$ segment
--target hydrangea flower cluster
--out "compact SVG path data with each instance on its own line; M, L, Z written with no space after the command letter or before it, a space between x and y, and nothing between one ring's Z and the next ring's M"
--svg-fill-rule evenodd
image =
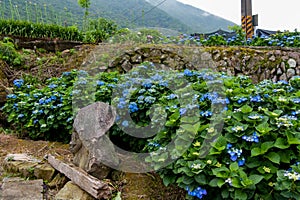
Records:
M129 102L131 103L129 104L128 108L131 114L132 113L137 112L139 109L137 103L133 102Z
M299 181L300 179L300 174L296 172L291 169L287 170L286 170L284 174L285 177L289 177L287 178L294 181Z
M245 159L246 158L242 157L242 149L238 149L234 147L233 146L232 144L228 143L227 146L227 153L230 155L230 159L235 162L236 161L238 161L238 165L241 166L243 166L245 163Z
M290 121L294 121L297 120L297 117L293 116L285 115L283 116L282 116L278 118L276 118L276 124L278 128L283 127L289 127L293 126L293 123Z
M252 96L250 97L250 101L256 103L263 102L263 100L261 96L259 95L255 95L257 96Z
M15 85L18 89L19 88L24 84L24 80L22 79L17 79L13 81L14 87Z
M201 187L197 187L197 188L191 191L189 187L186 187L186 191L188 192L188 195L199 198L200 199L201 199L205 196L203 195L207 195L207 193L206 189L202 189Z
M256 120L264 118L263 116L256 114L252 114L254 115L249 115L248 118L254 120Z
M251 136L244 136L246 135L242 136L242 139L248 142L253 142L258 143L259 141L259 137L255 131Z
M247 101L248 99L245 97L241 97L243 98L239 98L237 102L239 104L240 104Z

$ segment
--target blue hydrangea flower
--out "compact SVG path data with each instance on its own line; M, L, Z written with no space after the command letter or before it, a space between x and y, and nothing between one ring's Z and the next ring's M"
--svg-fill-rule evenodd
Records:
M72 73L70 72L64 72L63 71L62 76L68 76Z
M32 114L38 114L39 112L39 110L36 110L32 111Z
M296 110L298 111L293 111L292 110L291 115L295 116L300 114L300 110Z
M122 122L122 126L127 127L129 126L129 122L126 120Z
M116 106L120 109L121 109L125 108L126 104L125 99L124 98L120 98L119 101L118 105Z
M180 108L179 111L181 116L185 114L187 110L186 108Z
M192 76L193 76L193 72L188 69L185 69L184 71L184 75L189 77Z
M202 117L208 117L212 116L213 113L210 111L201 111L200 114Z
M130 109L130 113L133 113L138 111L139 110L138 105L134 102L130 102L129 106L128 107L129 111Z
M160 144L159 144L155 142L150 142L149 141L148 146L159 147L160 147Z
M244 165L246 160L244 159L246 158L241 158L243 159L238 160L238 166L243 166Z
M81 79L77 81L77 84L80 85L86 85L87 83L88 82L84 79Z
M178 97L177 95L172 93L173 94L168 95L167 98L169 100L170 100L174 99Z
M152 82L150 81L146 81L142 83L142 86L147 89L148 89L152 87Z
M69 117L66 121L67 122L69 122L73 120L73 117Z
M155 102L156 98L151 96L146 96L144 100L145 102L145 103L149 104L153 104Z
M45 99L43 98L42 97L39 101L40 106L41 105L45 104Z
M102 81L98 81L100 80L96 81L97 85L99 86L103 86L105 83Z
M14 87L15 85L18 89L19 88L24 84L24 80L22 79L17 79L13 81Z
M300 102L300 98L294 98L293 100L292 98L292 102L296 104L299 104Z
M20 114L19 113L18 118L23 118L24 116L24 114Z
M243 161L243 158L241 157L242 153L242 149L238 149L232 146L232 144L227 144L227 153L230 155L230 159L235 162L236 161L240 161L240 165ZM239 158L241 159L238 159Z
M107 87L114 88L116 87L115 84L107 84Z
M245 97L241 97L243 98L238 99L237 103L240 104L247 101L248 99Z
M249 115L248 118L254 120L261 119L265 117L257 114L252 114L254 115Z
M10 94L6 96L8 97L6 98L11 99L16 99L18 97L14 94Z
M137 100L139 104L142 104L144 102L144 98L146 98L142 95L138 97Z
M47 86L52 89L53 89L57 87L57 85L52 83Z
M77 73L81 76L87 76L88 74L86 71L82 70L81 70Z
M156 74L150 78L155 81L160 81L162 78L162 76L158 74Z
M196 189L192 190L191 191L189 187L186 187L186 191L187 191L189 196L197 197L197 198L201 199L205 196L203 195L207 195L207 193L206 189L202 189L201 187L197 187Z
M255 95L257 96L252 96L250 97L250 101L256 103L262 102L263 100L260 95Z
M246 135L242 136L242 139L248 142L253 142L258 143L259 141L259 137L255 131L251 136L244 136Z
M164 87L168 87L168 82L166 81L161 81L160 80L159 85Z
M45 103L46 104L50 103L52 100L52 98L49 98L44 101Z
M144 89L140 89L139 92L139 94L145 93L147 91Z

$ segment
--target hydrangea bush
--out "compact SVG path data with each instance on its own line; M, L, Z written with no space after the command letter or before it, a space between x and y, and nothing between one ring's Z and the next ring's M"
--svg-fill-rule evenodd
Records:
M241 28L242 27L233 27L233 30L236 34L233 36L228 38L226 35L214 34L207 37L200 35L195 34L193 35L185 34L181 34L177 36L167 36L150 30L146 30L139 32L135 32L124 29L124 30L121 29L119 33L109 39L109 42L114 43L118 42L133 41L143 43L149 43L149 40L147 40L147 36L151 36L151 43L166 44L190 45L203 46L266 46L289 47L300 47L300 33L296 30L293 32L280 32L267 36L268 35L255 36L255 35L251 38L245 39L245 34Z
M117 116L115 124L111 129L109 134L113 141L123 148L138 152L150 152L145 160L157 170L166 185L175 184L187 191L187 199L300 199L300 167L299 163L300 141L300 91L300 77L294 77L288 82L284 81L274 82L266 80L258 84L253 84L249 78L244 76L234 77L216 73L185 70L180 72L168 73L158 70L150 63L144 63L132 71L130 76L122 75L115 73L103 73L95 77L89 76L87 72L74 70L70 72L66 72L59 78L49 79L45 88L38 88L33 85L28 85L22 80L15 80L15 93L9 95L3 110L8 116L8 120L13 123L19 130L27 133L31 138L60 139L69 138L75 110L94 101L102 101L114 105L117 109ZM137 127L152 127L156 134L147 138L144 131L137 132L137 137L130 136L125 133ZM179 156L171 164L164 166L165 161L175 156ZM174 139L173 151L168 151L168 144ZM212 81L221 87L210 89ZM191 141L189 147L185 150L186 141ZM77 100L76 106L72 105L75 96ZM223 122L221 129L217 126L218 122ZM193 92L189 92L188 88L192 88ZM188 97L182 101L183 95ZM93 97L88 96L94 91ZM147 74L140 76L146 70ZM166 119L161 121L161 115ZM203 146L209 147L203 150Z

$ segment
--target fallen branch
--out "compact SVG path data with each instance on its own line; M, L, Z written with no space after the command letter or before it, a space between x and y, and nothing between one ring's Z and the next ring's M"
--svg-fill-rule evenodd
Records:
M54 156L48 154L48 162L57 170L63 174L67 177L74 183L84 190L92 196L97 199L111 199L112 189L109 185L109 184L94 177L90 175L86 172L80 168L69 164L67 164L57 159L56 160Z

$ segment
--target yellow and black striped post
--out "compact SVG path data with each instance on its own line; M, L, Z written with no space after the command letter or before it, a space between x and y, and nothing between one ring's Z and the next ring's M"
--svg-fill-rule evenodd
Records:
M252 0L241 0L241 15L242 29L245 31L247 39L248 38L252 38L252 37L254 33L253 19L252 14Z

